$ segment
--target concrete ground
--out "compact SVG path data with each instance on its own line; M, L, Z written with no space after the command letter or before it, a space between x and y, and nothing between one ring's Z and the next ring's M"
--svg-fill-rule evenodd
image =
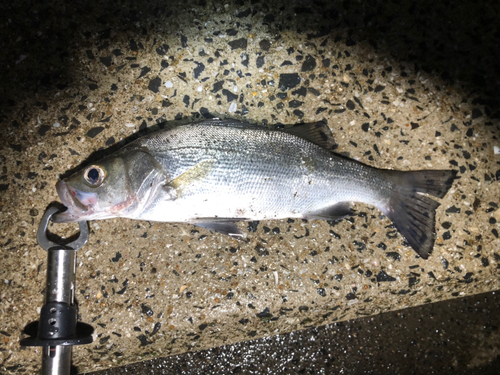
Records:
M373 207L357 204L355 216L340 222L281 220L238 224L249 240L241 242L193 226L117 219L90 222L90 242L78 252L77 291L80 319L95 326L94 343L74 349L74 364L81 373L232 344L345 321L353 322L383 313L499 290L500 249L500 171L499 110L500 6L497 2L435 1L428 5L413 2L205 1L74 1L70 3L18 1L0 4L0 44L1 163L0 188L0 373L31 373L39 368L40 349L20 348L21 331L27 323L38 319L45 284L46 254L36 243L35 232L48 203L59 200L54 187L58 177L107 153L165 121L193 121L216 115L266 124L327 121L341 153L374 167L399 170L454 169L459 174L437 211L435 248L427 261L416 255L388 219ZM76 225L52 225L49 230L66 238L75 231ZM355 347L345 348L351 357ZM327 337L333 331L321 328Z
M153 375L166 374L380 374L442 374L493 375L498 374L500 366L500 295L497 291L458 299L444 301L416 307L294 332L200 351L146 361L91 373L86 375L111 375L145 373Z

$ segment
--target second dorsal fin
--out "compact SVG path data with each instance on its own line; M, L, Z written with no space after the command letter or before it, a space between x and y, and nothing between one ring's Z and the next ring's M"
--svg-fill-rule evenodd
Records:
M307 140L319 146L329 150L334 150L337 145L335 141L332 133L330 129L325 120L312 123L297 124L291 127L284 127L279 130L289 133Z

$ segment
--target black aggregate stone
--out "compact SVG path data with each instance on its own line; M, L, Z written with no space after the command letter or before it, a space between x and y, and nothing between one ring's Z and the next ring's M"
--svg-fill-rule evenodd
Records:
M259 224L259 221L251 221L249 222L248 223L248 231L251 232L256 232Z
M352 300L356 299L356 295L353 293L349 293L346 295L346 299L348 300Z
M142 78L143 77L152 70L148 67L146 66L142 68L141 67L141 71L140 74L138 78Z
M314 70L317 64L316 65L316 60L311 55L307 55L302 65L301 71L305 72Z
M152 315L153 317L154 313L152 309L148 306L144 304L142 304L141 307L141 312L146 315L151 317Z
M396 261L400 261L401 259L401 255L397 252L390 252L386 253L386 255L388 258L391 258Z
M150 80L148 87L149 90L155 93L159 93L159 89L162 83L162 81L160 77L153 78L155 79Z
M249 55L247 53L243 53L241 56L241 62L243 66L248 67L249 61Z
M447 221L448 222L444 222L441 224L444 229L449 229L452 225L452 223Z
M197 66L193 71L194 78L196 78L197 79L205 69L205 65L202 63L195 62L195 63Z
M141 342L141 346L146 346L152 343L153 341L148 340L148 339L143 333L136 338Z
M448 268L449 264L449 262L444 258L442 258L441 261L443 265L443 268L446 270Z
M131 51L136 52L138 51L138 46L136 42L134 41L136 40L131 39L129 42L129 47Z
M186 36L182 35L181 36L181 45L184 49L185 48L189 45L187 44L188 38Z
M222 92L222 94L226 96L227 100L228 103L233 101L234 100L238 99L238 96L230 91L226 89L223 89Z
M259 44L260 48L264 51L269 51L271 43L267 40L263 40L259 42Z
M300 88L292 92L292 95L303 96L304 98L307 94L307 89L304 87L300 87Z
M272 317L272 313L271 315L269 308L267 306L263 311L257 314L256 313L257 317L262 318L267 318Z
M301 118L304 116L304 112L301 111L297 109L293 111L293 114L298 117Z
M280 75L278 87L281 91L286 91L291 89L295 87L300 83L301 79L298 73L284 73Z
M390 282L395 281L397 280L393 277L387 274L385 271L381 270L376 276L377 282Z
M157 48L156 51L158 54L159 55L163 56L164 55L168 52L169 48L169 46L165 44L163 44L163 45Z
M91 128L86 134L88 137L93 138L94 138L104 130L104 127L100 126L96 126L98 127Z
M42 125L38 130L38 134L41 136L45 136L47 132L51 129L51 127L46 125ZM20 151L22 150L17 150L14 148L16 151Z
M461 211L461 209L456 207L454 204L453 206L447 209L446 212L447 213L460 213Z
M112 63L112 58L111 56L107 56L105 57L101 57L99 58L102 64L106 66L106 67L110 67Z
M264 66L265 61L264 60L264 56L258 56L256 60L256 67L258 68L262 68L260 67Z
M215 93L221 90L223 86L224 82L224 80L220 80L222 81L215 82L213 85L212 92Z
M246 49L247 47L247 39L245 38L241 38L236 40L235 40L228 43L232 50L239 49Z

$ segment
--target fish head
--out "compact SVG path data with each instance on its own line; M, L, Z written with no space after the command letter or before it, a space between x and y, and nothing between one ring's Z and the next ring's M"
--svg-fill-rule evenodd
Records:
M54 215L53 221L57 223L106 219L126 216L141 206L140 202L149 197L159 173L157 165L148 153L132 151L130 152L121 152L117 155L112 155L88 166L68 177L57 182L56 187L57 192L63 204L67 207L67 211Z

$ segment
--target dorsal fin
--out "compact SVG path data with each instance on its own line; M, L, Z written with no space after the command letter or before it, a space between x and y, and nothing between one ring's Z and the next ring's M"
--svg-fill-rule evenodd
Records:
M259 127L263 127L262 125L254 124L234 119L223 119L215 117L214 118L200 121L199 124L206 125L226 126L231 127L253 127L251 126Z
M291 127L284 127L279 130L289 133L307 140L317 145L326 149L331 150L335 149L337 145L335 141L332 133L330 129L325 120L312 123L298 124Z
M281 124L277 124L274 126L274 130L282 131L302 138L331 151L337 148L337 145L330 129L325 120L322 120L317 122L297 124L292 126L285 126ZM269 126L258 124L244 122L232 119L226 119L215 118L202 121L201 124L206 125L237 127L249 128L254 127L268 129L272 129Z

